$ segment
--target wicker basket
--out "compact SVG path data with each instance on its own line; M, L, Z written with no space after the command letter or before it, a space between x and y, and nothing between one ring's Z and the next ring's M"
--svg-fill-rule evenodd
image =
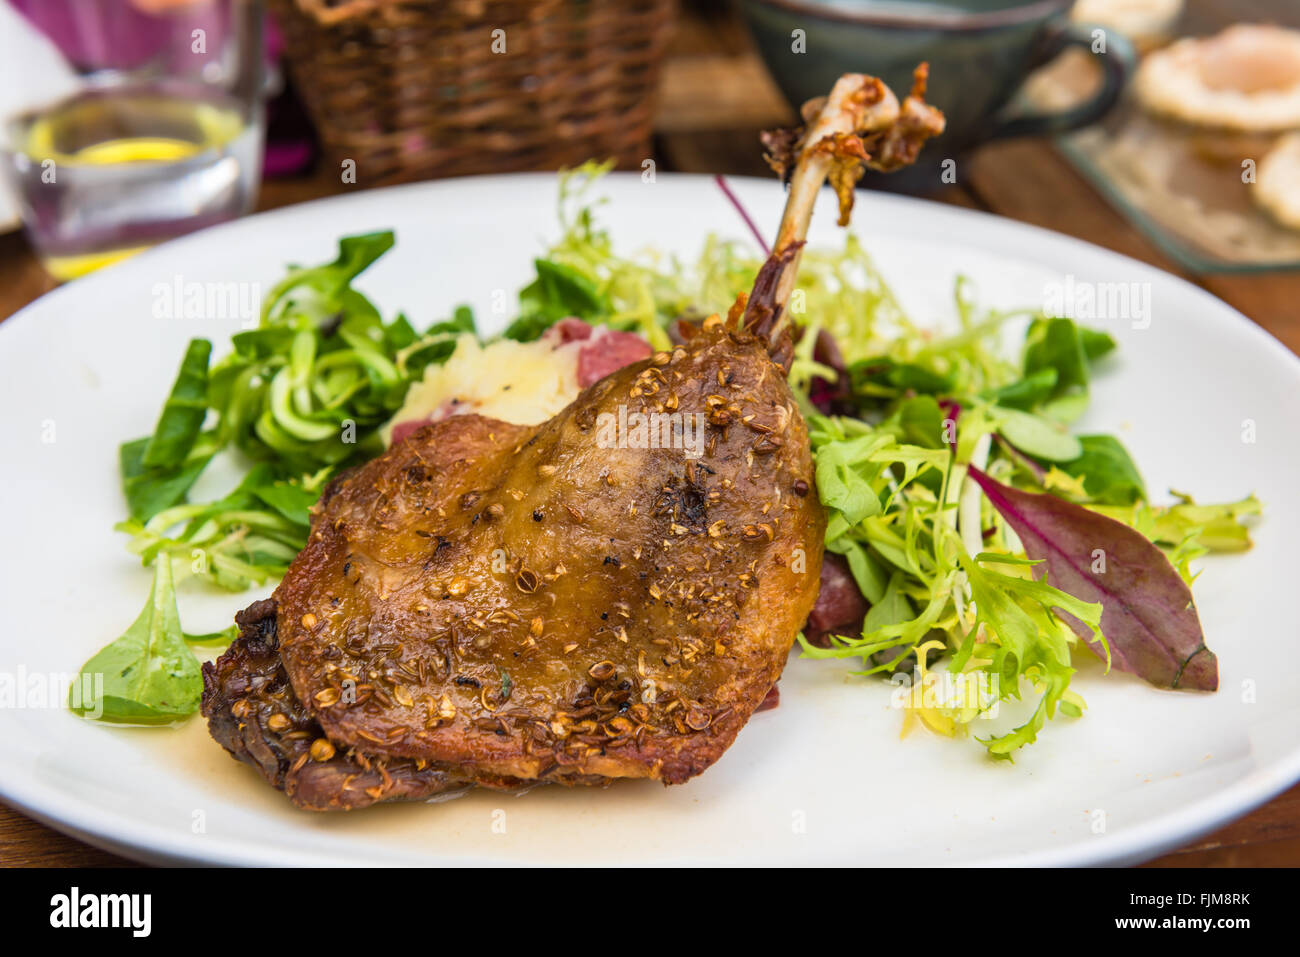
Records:
M614 158L622 166L637 166L649 156L653 100L661 59L673 26L675 0L270 0L283 34L289 67L332 163L354 160L359 185L433 177L522 170L554 169L592 158Z

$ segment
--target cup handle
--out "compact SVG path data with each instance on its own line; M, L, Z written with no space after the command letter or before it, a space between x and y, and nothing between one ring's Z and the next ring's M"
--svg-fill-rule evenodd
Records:
M1137 65L1137 55L1131 42L1123 34L1113 30L1105 30L1106 52L1100 53L1093 50L1093 31L1101 28L1084 24L1070 24L1058 30L1049 41L1042 62L1046 62L1070 46L1082 48L1099 61L1103 70L1103 85L1090 100L1073 108L1059 112L1035 113L998 119L988 139L995 139L1034 135L1062 133L1088 125L1100 119L1114 106Z

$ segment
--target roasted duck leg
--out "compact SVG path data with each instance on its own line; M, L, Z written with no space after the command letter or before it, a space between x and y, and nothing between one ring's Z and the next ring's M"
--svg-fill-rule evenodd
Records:
M507 789L545 781L585 785L620 778L653 778L673 785L700 773L720 757L773 686L817 595L826 519L815 492L807 431L785 377L792 348L785 307L816 195L828 175L848 197L867 142L890 143L906 113L878 80L850 75L839 80L804 137L791 138L790 198L775 248L747 300L699 325L686 343L600 379L557 416L539 426L519 426L466 413L435 422L330 485L314 515L310 539L272 596L240 614L241 635L215 665L205 666L203 709L214 737L304 808L354 808L382 800L424 797L470 784Z

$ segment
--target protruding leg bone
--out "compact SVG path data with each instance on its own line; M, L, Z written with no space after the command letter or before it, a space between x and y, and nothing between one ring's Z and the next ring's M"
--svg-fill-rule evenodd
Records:
M799 261L818 193L829 177L840 199L840 226L847 225L853 202L853 191L864 164L887 172L912 162L924 140L943 131L943 115L923 101L928 69L924 63L915 70L913 90L901 107L895 95L877 78L859 74L842 75L826 98L805 104L804 113L809 122L805 132L788 131L767 135L765 141L771 151L769 162L784 177L788 172L789 194L771 256L760 271L746 306L743 325L755 334L766 338L773 359L787 366L790 352L788 324L785 308L796 279Z

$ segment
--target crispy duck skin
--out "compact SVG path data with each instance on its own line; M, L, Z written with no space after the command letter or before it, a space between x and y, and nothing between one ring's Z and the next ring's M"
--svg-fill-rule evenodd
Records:
M318 721L295 697L279 656L274 600L256 602L235 617L241 629L240 637L215 665L204 666L204 712L209 718L209 733L232 754L256 768L273 787L285 791L297 806L315 810L340 810L367 806L378 801L427 798L468 785L439 770L417 767L413 761L370 760L363 755L347 756L330 744L312 745L324 737Z
M826 520L817 497L806 427L785 377L792 351L785 305L819 185L863 151L854 131L888 129L865 123L878 103L880 81L852 74L841 79L800 148L779 240L747 300L701 324L684 343L598 380L555 418L536 426L513 425L475 415L456 415L422 428L383 455L333 481L315 510L309 540L270 599L240 613L241 635L215 665L205 665L204 713L217 740L305 809L349 809L382 800L427 797L472 783L505 789L543 782L594 784L624 777L682 783L715 763L772 689L817 596ZM649 444L628 439L638 414L673 416Z
M275 593L282 659L299 699L309 702L329 739L339 745L530 780L550 776L652 777L679 784L718 759L780 674L786 655L815 598L826 521L815 495L806 431L785 378L759 341L716 321L689 345L626 368L591 387L560 415L539 427L521 427L466 414L433 424L340 481L320 509L310 540ZM705 419L702 456L692 460L682 448L601 448L599 432L620 417L673 409Z
M212 736L237 758L257 769L271 786L284 791L296 805L309 810L351 810L383 801L425 800L458 792L475 785L501 790L513 790L531 783L467 770L463 773L431 767L427 762L370 755L353 749L340 750L327 740L313 713L304 707L293 692L279 655L275 601L268 599L254 603L235 616L241 633L228 652L215 663L204 665L204 710Z
M534 429L465 414L425 427L381 457L332 483L315 517L310 541L272 598L241 614L241 637L206 674L204 709L216 738L304 808L356 807L374 800L428 796L470 780L502 786L548 779L576 784L616 777L651 777L678 784L719 758L779 676L791 644L815 597L826 520L813 492L807 435L784 376L757 340L716 320L689 344L599 381L558 417ZM679 448L600 448L601 414L678 407L705 416L704 453L695 461ZM337 753L316 772L311 744Z

